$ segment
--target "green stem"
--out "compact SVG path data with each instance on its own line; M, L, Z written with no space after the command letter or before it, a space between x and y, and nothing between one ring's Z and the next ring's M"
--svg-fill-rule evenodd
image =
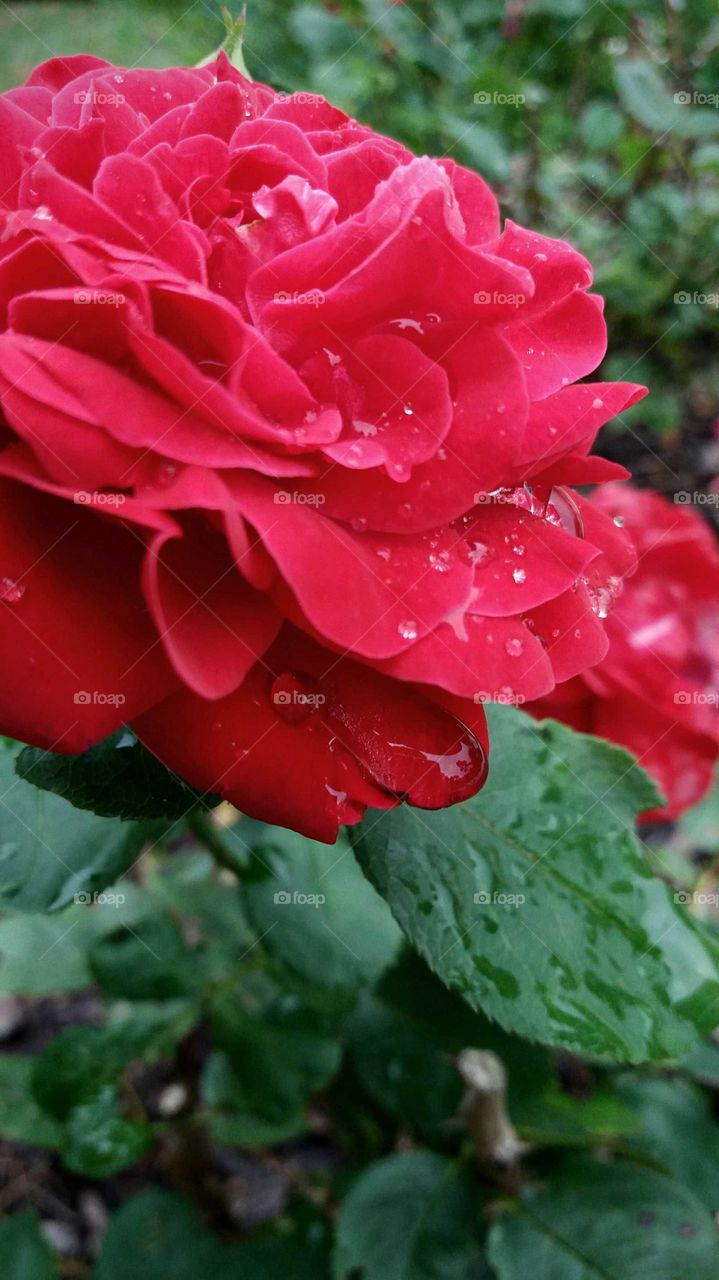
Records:
M194 808L188 816L188 824L198 838L202 842L215 859L218 864L239 877L246 869L245 861L223 834L222 830L213 820L209 812L201 808Z

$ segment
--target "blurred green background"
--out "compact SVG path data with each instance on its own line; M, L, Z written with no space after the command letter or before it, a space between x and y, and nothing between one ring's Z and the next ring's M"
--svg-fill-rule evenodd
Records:
M601 375L647 382L653 395L604 433L605 450L630 464L640 479L660 489L676 489L678 480L701 484L719 469L717 451L708 446L719 410L719 352L716 341L719 291L719 16L716 0L611 0L463 0L395 2L388 0L249 0L245 56L253 75L280 88L321 92L352 114L422 152L449 154L480 171L494 186L507 214L546 233L571 239L594 263L597 286L606 296L611 350ZM197 61L220 43L224 33L219 4L204 0L72 0L66 3L0 4L0 79L3 89L21 81L35 62L84 49L120 62L154 66Z

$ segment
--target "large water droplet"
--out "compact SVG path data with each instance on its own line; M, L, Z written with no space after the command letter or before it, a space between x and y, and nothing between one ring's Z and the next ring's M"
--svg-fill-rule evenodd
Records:
M515 583L520 584L526 582L526 573L523 569L517 568L513 570L512 576Z

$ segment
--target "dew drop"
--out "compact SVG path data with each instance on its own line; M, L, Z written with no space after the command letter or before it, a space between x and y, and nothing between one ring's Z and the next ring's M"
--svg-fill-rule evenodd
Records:
M520 639L516 638L512 638L506 641L505 648L508 655L512 657L518 657L522 655L523 651L523 645Z
M619 515L613 516L613 522L616 527L621 528L625 525L625 518Z
M451 556L448 550L441 551L443 552L429 554L429 563L433 570L440 573L445 573L451 568Z
M52 213L50 209L47 205L40 205L34 210L33 219L41 221L48 221L52 220Z
M482 566L486 564L492 559L492 554L488 545L480 541L468 544L468 553L470 564Z
M398 629L400 636L407 641L413 641L417 639L418 631L417 623L413 620L405 620L399 624Z
M522 569L517 568L513 570L512 576L515 583L520 584L526 582L526 572Z

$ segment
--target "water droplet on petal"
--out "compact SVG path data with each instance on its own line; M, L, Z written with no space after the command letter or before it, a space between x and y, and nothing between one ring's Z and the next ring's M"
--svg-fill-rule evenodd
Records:
M400 636L407 641L413 641L417 639L418 633L418 627L416 621L412 620L405 620L399 624L398 629Z
M513 570L512 576L515 583L520 584L526 582L526 572L522 569L517 568Z
M613 516L613 522L617 528L621 528L625 525L625 518L619 515Z
M472 543L468 544L468 554L470 563L474 565L482 566L487 564L491 559L493 553L488 545L480 541L477 541Z
M519 657L523 652L523 644L519 638L511 638L506 641L505 648L508 655L512 657Z
M50 209L47 205L39 205L34 211L32 215L35 220L44 221L48 221L52 220L52 213Z

